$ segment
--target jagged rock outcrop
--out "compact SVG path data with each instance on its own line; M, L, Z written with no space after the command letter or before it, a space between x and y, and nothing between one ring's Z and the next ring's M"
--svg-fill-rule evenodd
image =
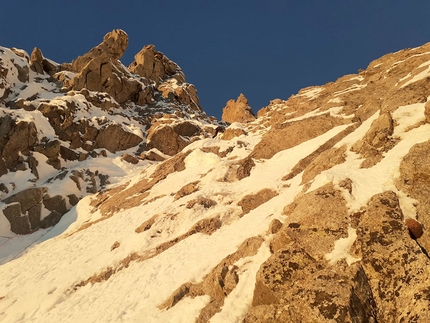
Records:
M19 192L1 201L6 204L3 213L10 223L11 227L11 231L17 234L28 234L40 228L46 228L57 224L61 218L68 210L65 199L62 196L58 195L51 198L47 193L48 189L44 187L39 187L35 188L30 188ZM44 206L50 213L42 218L42 206Z
M41 50L39 48L35 47L32 52L31 54L30 61L30 69L39 74L44 74L45 72L49 74L50 75L54 75L58 70L58 66L53 63L44 57Z
M377 163L383 158L382 154L392 148L395 144L395 140L391 137L394 130L393 120L389 112L382 114L374 121L364 137L364 138L358 141L352 146L351 150L360 154L366 159L361 166L367 168Z
M351 229L351 223L342 195L330 185L297 198L295 202L284 209L289 218L273 239L271 249L274 254L262 265L258 273L254 292L253 307L247 314L244 322L407 322L415 321L425 323L428 319L428 282L430 278L430 271L426 270L429 261L428 257L409 235L396 194L390 191L376 195L370 201L366 210L362 212L355 229ZM329 252L340 238L345 239L357 235L349 244L352 253L343 259L334 257L335 253Z
M0 164L0 176L7 173L7 170L14 171L18 168L23 168L19 165L24 162L25 156L29 156L30 152L38 141L37 136L37 129L34 122L18 121L13 119L8 115L6 115L0 119L1 123L0 128L0 157L1 155Z
M105 56L115 62L120 59L123 55L128 45L128 35L124 31L119 29L116 29L111 32L107 33L104 37L102 43L92 49L87 53L83 55L72 61L70 65L70 70L74 72L79 72L93 60L100 56Z
M396 186L417 201L415 214L408 214L408 217L416 218L423 226L427 231L430 226L430 202L429 198L430 194L429 184L430 164L430 157L428 153L430 146L430 141L426 141L426 142L414 145L403 159L400 165L400 175L396 182ZM430 236L428 233L416 238L419 244L425 249L427 253L430 253Z
M87 194L97 192L108 184L108 175L93 169L77 167L69 172L64 166L96 158L104 158L111 154L131 149L135 150L120 154L123 161L138 164L142 159L160 161L176 154L192 141L208 136L217 123L207 117L200 107L196 89L193 85L185 82L185 77L179 66L160 52L156 52L154 46L147 46L136 57L135 68L128 69L119 61L128 46L128 35L123 31L118 29L106 34L101 43L70 63L58 64L44 57L40 48L35 48L30 56L23 50L0 48L0 176L23 171L23 177L34 185L34 189L44 188L44 200L37 207L44 214L52 215L36 221L40 212L28 219L28 213L6 199L22 190L10 176L6 179L1 179L0 201L7 204L7 219L14 222L12 232L25 234L40 228L56 224L64 213L81 198ZM54 183L59 183L68 189L58 191ZM204 121L207 126L203 129L199 121ZM144 70L149 66L154 66L152 70ZM167 128L159 127L165 123Z
M0 321L62 321L66 312L70 321L151 320L164 323L173 317L200 322L395 322L429 323L430 279L429 259L430 193L430 142L429 105L430 45L389 54L369 64L368 68L325 85L309 87L286 100L276 99L247 121L240 121L246 111L252 114L243 95L231 106L243 106L230 125L207 118L200 108L195 87L187 83L180 67L150 45L137 54L129 70L119 61L128 40L122 30L107 34L103 43L70 64L54 65L52 69L43 66L43 54L36 49L31 59L24 51L0 48L0 245L0 261L14 260L0 267ZM65 221L36 247L27 249L29 239L17 236L54 225L78 202ZM131 290L140 297L123 297L121 302L111 302L111 295L130 295ZM32 281L31 288L15 277ZM47 230L30 236L39 239ZM70 311L79 301L80 311ZM42 264L49 261L49 272Z
M232 99L228 101L226 105L223 109L222 117L222 121L229 122L227 123L239 122L244 123L254 121L256 118L253 112L251 107L248 105L248 101L246 97L241 93L236 101Z
M430 282L429 258L409 235L408 231L403 221L403 216L396 193L388 191L374 196L369 202L368 207L361 218L357 231L357 240L355 244L356 256L360 258L372 289L374 300L378 305L377 322L425 322L430 320L430 314L428 310L430 294L429 286Z
M135 55L135 61L131 63L128 67L130 71L148 79L153 80L158 84L162 81L169 78L174 78L180 83L185 83L185 77L182 71L178 65L167 58L163 53L156 51L154 45L150 44L143 47L141 51Z

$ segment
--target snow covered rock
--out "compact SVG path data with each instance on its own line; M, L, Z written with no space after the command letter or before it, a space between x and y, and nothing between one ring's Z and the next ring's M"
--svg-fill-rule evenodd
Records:
M143 47L141 51L135 55L135 61L131 63L129 67L128 67L130 71L148 79L153 80L157 83L159 83L169 78L174 78L180 83L185 82L185 77L182 71L178 65L172 61L167 58L163 53L156 51L154 45L150 44Z
M371 62L367 69L323 85L305 88L286 100L276 99L248 120L227 125L208 117L199 107L195 87L187 84L180 68L152 46L144 47L128 71L118 60L127 42L124 32L112 32L96 50L97 57L84 56L73 64L61 64L54 80L45 69L40 73L41 53L35 53L33 68L26 52L0 48L0 276L0 321L11 322L376 322L429 322L430 178L430 125L428 121L430 90L430 44L393 53ZM70 90L70 85L85 74L92 79L99 90L85 88ZM140 86L120 93L116 81L98 84L110 75ZM243 96L234 105L248 106ZM104 64L107 71L96 71Z

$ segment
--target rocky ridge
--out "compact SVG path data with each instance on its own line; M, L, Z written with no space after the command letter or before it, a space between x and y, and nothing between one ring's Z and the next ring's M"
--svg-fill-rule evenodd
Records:
M96 169L67 166L72 162L80 162L103 158L121 151L130 151L123 154L123 159L134 164L141 160L162 160L177 153L194 140L212 136L218 123L215 119L207 117L201 108L195 87L185 81L185 76L179 66L151 45L145 46L135 57L135 61L127 68L119 61L128 46L128 35L120 29L106 34L101 44L69 63L58 64L44 57L40 49L35 48L30 56L23 50L0 48L0 104L0 176L3 176L0 186L0 198L6 205L3 213L11 224L11 232L23 234L54 225L67 210L88 193L95 193L109 184L109 174L103 174ZM13 173L24 174L28 182L23 185L8 179ZM50 177L41 178L41 168L49 167ZM56 193L58 180L64 183L58 186L74 186Z
M144 318L152 322L175 321L204 322L430 322L429 194L430 150L430 44L389 54L371 62L366 69L324 85L306 88L286 100L276 99L248 120L228 119L232 124L216 137L211 138L217 126L198 107L180 100L177 84L185 84L179 67L149 46L125 72L117 60L126 42L122 31L116 31L104 41L120 43L119 49L108 51L100 45L95 49L110 72L123 77L121 84L134 84L122 106L105 110L122 111L127 124L143 125L126 113L160 105L159 97L170 104L186 104L183 110L153 121L146 128L145 159L153 153L159 157L142 160L131 153L129 159L135 161L135 175L82 200L68 213L62 197L51 197L45 186L28 185L24 200L7 192L2 212L15 223L34 220L38 205L51 212L41 220L52 221L38 226L53 224L62 212L74 220L58 236L30 249L28 253L0 266L0 276L6 281L12 275L20 275L35 282L33 287L46 302L56 306L25 308L33 296L17 281L8 282L0 297L0 319L20 321L23 317L51 322L68 312L66 321L95 320L135 322ZM68 143L67 151L82 152L83 144L94 145L89 151L108 156L125 147L108 148L96 143L101 129L93 139L73 137L63 125L64 120L77 121L72 115L92 106L88 103L81 105L68 97L99 98L99 102L118 105L116 85L92 68L90 56L80 58L68 65L56 65L38 55L38 67L25 68L23 52L4 50L15 59L7 65L18 85L37 68L61 83L57 87L62 99L55 99L57 110L64 111L52 133L59 144L47 139L40 148L37 124L15 122L12 114L4 118L29 140L15 140L10 130L2 151L14 143L21 153L4 157L6 176L18 167L31 169L30 155L39 163L41 154L50 167L66 159L53 153ZM7 93L3 110L43 112L53 102L40 102L34 110L14 96L9 74L8 83L3 80L3 93ZM98 185L102 173L68 172L63 177L81 184L87 176ZM80 271L66 275L53 287L51 281L70 266L58 257L65 252ZM73 88L99 78L108 82L101 84L105 91ZM232 100L226 105L237 111L250 111L242 94L237 101ZM40 261L48 263L53 269L48 273L34 269ZM135 131L121 128L130 138L119 143L133 142ZM111 300L112 295L132 295L117 302ZM69 194L68 198L77 202L80 196ZM80 303L80 312L70 310ZM173 91L162 94L167 85Z

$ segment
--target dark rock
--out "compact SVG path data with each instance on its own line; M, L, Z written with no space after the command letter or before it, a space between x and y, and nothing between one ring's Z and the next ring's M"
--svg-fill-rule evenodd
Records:
M111 152L115 152L131 148L136 146L144 140L133 133L125 131L120 125L116 124L111 124L99 130L99 133L95 140L96 144L96 148L105 148Z
M37 129L35 124L31 122L20 121L15 124L12 129L7 134L8 138L5 142L1 156L7 168L14 169L20 162L20 153L27 155L29 154L29 150L37 143Z
M133 164L137 164L139 162L139 158L138 158L135 156L128 154L123 154L122 156L122 160L123 160L129 163Z
M69 194L71 195L67 195L69 202L70 205L74 206L79 202L79 198L74 194Z
M411 218L409 218L405 220L405 224L408 228L413 238L417 239L421 237L423 234L423 228L421 224L417 221Z
M51 198L48 194L43 197L43 204L45 208L51 211L55 211L62 215L66 213L68 211L67 208L65 199L60 195L57 195Z
M40 223L40 227L43 228L47 228L55 225L61 220L62 216L62 214L54 210L50 214L44 218L42 220Z
M184 121L184 122L179 123L172 126L173 129L178 135L183 136L190 137L199 134L201 130L199 126L193 123L188 121Z
M78 154L73 150L63 146L60 146L60 154L63 159L72 161L74 160L78 160L79 156L79 154Z
M31 188L23 190L3 200L4 203L8 204L18 202L21 207L20 209L23 215L26 213L28 209L40 203L41 203L43 195L46 193L47 189L43 187L37 187L35 188Z

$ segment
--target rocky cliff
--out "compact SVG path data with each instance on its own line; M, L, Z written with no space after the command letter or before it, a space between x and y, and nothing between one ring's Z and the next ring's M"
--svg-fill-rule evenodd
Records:
M91 167L97 158L106 158L122 150L123 159L134 164L141 160L162 160L177 153L194 140L212 136L218 123L213 119L208 118L199 105L197 92L193 85L185 82L185 77L179 66L151 45L145 46L135 57L135 61L127 68L119 60L128 46L128 36L123 30L114 30L106 35L100 44L70 63L58 64L44 57L40 49L35 48L30 56L22 50L0 48L0 103L0 175L2 179L0 186L0 198L6 205L2 212L11 224L11 232L24 234L56 224L62 216L86 194L98 192L110 182L109 175Z
M321 86L308 87L286 100L274 99L255 116L243 95L226 103L222 125L202 112L194 86L187 83L180 67L150 45L144 47L127 68L119 60L128 42L125 32L117 30L106 35L102 43L70 63L58 64L45 58L37 48L30 57L22 50L2 48L0 52L1 137L0 146L2 261L0 268L0 319L12 322L339 322L430 322L430 234L430 191L430 44L389 54L371 62L366 69ZM225 131L214 136L217 128Z

